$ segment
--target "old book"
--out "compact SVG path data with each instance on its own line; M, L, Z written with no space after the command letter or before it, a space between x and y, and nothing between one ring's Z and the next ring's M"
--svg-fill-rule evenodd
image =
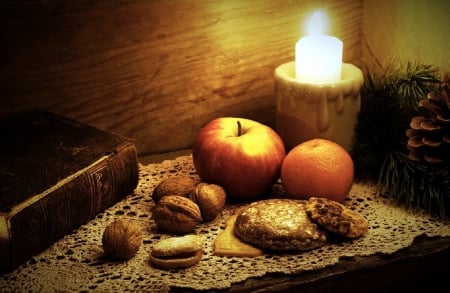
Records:
M0 233L0 272L11 271L32 256L48 248L51 244L80 226L99 213L133 192L137 185L139 172L136 147L132 140L46 111L28 111L9 115L0 119Z

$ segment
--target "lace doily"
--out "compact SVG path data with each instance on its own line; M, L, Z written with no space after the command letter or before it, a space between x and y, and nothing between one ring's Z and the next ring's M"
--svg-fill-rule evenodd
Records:
M134 193L112 207L99 214L93 219L70 234L61 239L39 255L33 257L13 272L0 276L0 287L3 292L53 292L58 291L103 292L135 291L166 292L172 287L181 287L201 290L208 289L223 289L252 277L258 277L270 273L296 274L319 269L336 264L342 257L365 256L377 254L391 254L412 244L417 236L433 237L438 236L445 237L450 235L450 225L425 213L408 211L393 204L390 199L376 196L374 187L355 184L344 204L361 213L369 221L369 230L366 236L355 240L336 244L329 244L311 251L289 254L265 254L254 258L220 257L213 254L214 239L225 227L226 221L238 206L228 205L218 217L212 222L201 224L195 232L205 237L205 253L201 261L196 265L187 269L166 271L152 267L148 260L148 256L154 243L170 235L159 233L151 217L151 210L154 205L151 195L156 185L162 180L170 176L180 175L197 176L192 163L192 157L188 155L156 164L140 165L140 181ZM144 240L137 254L128 261L111 261L104 257L101 241L103 232L107 225L119 217L138 223L144 231ZM283 196L283 191L280 186L275 185L273 196Z

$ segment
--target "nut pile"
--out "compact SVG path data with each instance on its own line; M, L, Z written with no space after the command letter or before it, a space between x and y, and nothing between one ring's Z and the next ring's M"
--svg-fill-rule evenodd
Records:
M156 204L153 210L152 215L153 219L158 227L165 232L177 234L186 234L194 231L197 225L204 221L210 221L216 218L219 213L223 210L226 202L226 194L224 190L220 185L198 182L191 178L186 176L179 176L177 177L170 177L160 182L155 188L152 197Z
M226 194L224 190L221 186L197 181L187 176L174 176L161 181L155 188L152 194L152 198L155 202L155 206L152 212L152 218L155 222L158 228L165 232L181 235L189 234L194 231L197 226L204 221L210 221L216 218L224 208L226 201ZM117 219L106 227L102 236L102 244L105 256L117 260L126 260L132 258L140 248L143 237L141 228L136 224L127 220L121 219Z

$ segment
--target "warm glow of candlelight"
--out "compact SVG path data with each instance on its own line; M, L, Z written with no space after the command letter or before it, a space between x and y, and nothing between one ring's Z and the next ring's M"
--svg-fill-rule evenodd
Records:
M297 42L295 50L295 59L296 79L301 82L317 84L332 83L341 81L342 59L343 43L338 38L323 34L327 25L327 20L322 11L317 11L312 16L308 24L308 35L303 37Z

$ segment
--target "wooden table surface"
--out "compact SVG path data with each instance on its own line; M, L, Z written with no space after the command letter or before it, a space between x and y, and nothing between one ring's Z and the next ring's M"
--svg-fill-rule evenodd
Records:
M209 292L300 292L304 293L313 292L406 292L410 291L419 292L427 292L436 288L446 288L450 274L450 238L442 238L430 239L420 238L412 246L389 256L383 255L377 255L366 257L355 257L341 260L336 266L312 272L307 272L297 275L271 274L258 278L251 278L242 283L232 285L229 289L208 291ZM173 288L172 292L194 292L196 291L182 288Z

